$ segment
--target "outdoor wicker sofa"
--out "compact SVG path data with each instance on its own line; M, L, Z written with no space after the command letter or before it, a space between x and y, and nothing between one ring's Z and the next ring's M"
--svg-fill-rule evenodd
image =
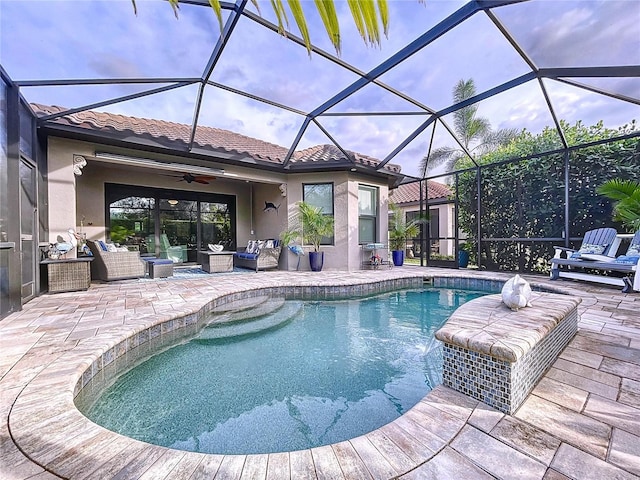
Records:
M281 247L278 240L265 240L253 241L248 242L247 247L241 248L234 254L233 263L234 267L248 268L257 270L264 270L272 268L278 268L279 259L281 251Z
M133 278L145 277L145 264L140 257L139 252L135 251L105 251L98 242L87 240L87 244L94 258L91 264L91 278L99 280L110 281Z

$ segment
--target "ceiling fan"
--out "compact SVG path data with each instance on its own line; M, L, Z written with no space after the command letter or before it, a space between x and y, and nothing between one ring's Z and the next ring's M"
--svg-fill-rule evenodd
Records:
M177 181L184 181L190 184L194 182L202 184L209 184L211 180L215 180L216 178L215 176L205 175L194 175L188 172L180 175L166 175L180 179Z

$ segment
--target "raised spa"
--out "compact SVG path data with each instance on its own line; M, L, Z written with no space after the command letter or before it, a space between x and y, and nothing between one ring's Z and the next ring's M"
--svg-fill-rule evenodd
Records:
M207 326L181 343L156 354L128 371L98 395L92 394L102 388L85 388L76 400L79 409L92 420L109 429L143 441L176 449L219 454L247 454L298 450L334 443L367 433L397 418L414 405L442 379L441 345L434 338L434 333L458 306L485 293L447 288L429 288L392 292L368 298L333 301L312 301L286 300L276 297L259 297L242 302L243 308L231 304L212 313Z

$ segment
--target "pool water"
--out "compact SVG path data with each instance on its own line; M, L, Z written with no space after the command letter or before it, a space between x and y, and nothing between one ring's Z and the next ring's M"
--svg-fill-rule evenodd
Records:
M124 374L96 399L86 400L77 406L92 420L113 431L147 442L176 449L208 453L231 454L267 453L311 448L353 438L378 428L402 415L441 381L441 347L433 334L459 305L486 293L436 288L393 292L371 298L336 301L289 301L270 299L273 312L242 321L219 323L231 317L221 317L188 341L157 354Z

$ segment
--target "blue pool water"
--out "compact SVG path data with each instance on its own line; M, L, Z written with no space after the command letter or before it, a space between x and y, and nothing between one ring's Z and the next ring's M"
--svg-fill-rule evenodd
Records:
M427 289L419 291L401 291L363 299L307 302L270 300L273 310L256 319L212 324L187 341L158 354L124 374L98 397L77 405L90 419L109 429L146 442L182 450L223 454L269 453L309 448L346 440L376 429L400 416L414 405L441 380L441 349L433 334L455 309L463 303L485 293L446 289ZM228 313L217 321L233 319ZM258 315L264 307L257 306L253 309Z

